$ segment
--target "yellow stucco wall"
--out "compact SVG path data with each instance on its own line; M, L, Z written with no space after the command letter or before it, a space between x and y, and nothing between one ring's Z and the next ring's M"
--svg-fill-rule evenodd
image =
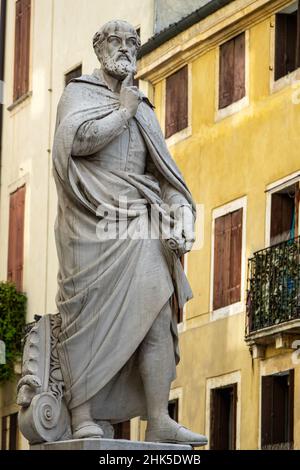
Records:
M218 37L212 47L208 31L207 39L201 40L201 26L196 25L160 47L141 60L141 76L153 81L156 111L163 127L164 112L165 76L188 62L190 71L191 107L191 135L170 146L171 153L182 171L197 204L204 205L204 241L203 248L188 254L187 272L194 294L186 309L185 321L180 336L181 361L173 388L182 389L182 422L196 431L209 434L207 415L208 400L206 386L208 380L240 371L240 415L237 419L240 432L236 443L242 449L254 449L259 447L260 409L260 374L270 374L292 368L291 351L280 352L269 349L265 360L253 359L244 340L245 328L245 305L238 314L212 321L210 303L211 275L212 210L242 197L247 196L246 249L246 261L255 251L265 247L266 213L266 186L300 170L299 148L300 144L300 82L300 69L289 79L274 85L272 76L274 33L274 17L272 11L260 17L256 14L246 17L246 13L241 18L244 24L232 26L232 33L226 27L241 12L239 7L229 6L225 12L231 8L232 15L223 13L224 21L222 26L222 12L218 12ZM249 104L233 114L222 119L217 119L218 67L218 45L242 30L246 30L247 83ZM300 368L296 365L295 373L294 446L300 449L300 411L299 384ZM186 44L199 41L199 55L193 54ZM264 2L276 6L280 2ZM247 280L247 262L244 275Z

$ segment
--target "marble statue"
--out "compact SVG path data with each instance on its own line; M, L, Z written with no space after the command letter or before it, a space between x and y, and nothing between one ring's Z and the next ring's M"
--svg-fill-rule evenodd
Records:
M194 240L195 204L182 176L168 150L151 103L133 83L140 40L134 28L125 21L110 21L94 35L93 46L101 67L92 73L72 80L65 89L58 106L53 152L53 167L58 196L58 210L55 232L59 266L57 304L59 314L42 317L29 333L24 353L23 376L19 384L18 402L21 406L20 421L24 433L31 442L67 439L102 438L111 424L124 421L137 416L147 420L146 441L205 445L206 438L189 430L172 420L168 413L168 402L171 383L174 379L179 358L176 312L193 296L180 262L180 255L191 250ZM156 225L159 235L154 237L149 227L150 213L158 215L164 222ZM166 237L160 227L167 221L170 229Z

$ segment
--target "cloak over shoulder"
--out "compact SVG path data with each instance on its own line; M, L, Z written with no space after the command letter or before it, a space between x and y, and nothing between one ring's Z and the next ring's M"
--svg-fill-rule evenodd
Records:
M177 257L158 239L99 239L96 232L99 221L99 208L114 208L120 220L123 214L117 204L119 194L126 194L130 207L126 214L131 233L139 232L148 217L149 204L160 205L168 201L168 191L164 191L164 185L148 175L138 175L119 170L109 171L99 167L92 155L82 158L72 156L72 146L79 127L89 120L101 120L120 108L119 95L113 92L96 75L77 78L67 86L59 103L53 151L54 174L58 195L58 210L55 232L59 264L57 306L62 318L62 325L58 349L65 385L65 398L70 410L92 398L94 418L121 421L139 415L145 416L145 399L138 370L135 366L135 353L158 314L175 293L180 307L193 295ZM190 193L177 166L169 153L152 107L145 96L138 109L135 118L154 164L160 175L160 181L165 182L183 196L195 214L195 207ZM172 331L174 339L174 353L178 362L176 311L175 305L173 311ZM122 405L116 403L115 396Z

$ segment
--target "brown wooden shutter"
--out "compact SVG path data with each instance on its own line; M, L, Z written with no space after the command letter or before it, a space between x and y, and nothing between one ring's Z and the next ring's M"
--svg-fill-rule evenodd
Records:
M9 450L17 450L17 445L18 427L18 413L12 413L9 418L10 422L9 435Z
M275 40L275 81L282 77L286 75L286 51L285 53L286 47L286 15L282 14L277 14L276 17Z
M222 109L239 100L245 96L245 33L243 33L220 46L219 73L219 109Z
M272 415L273 419L272 428L272 444L276 444L286 442L287 435L286 434L286 421L288 417L288 405L287 401L288 395L287 390L287 386L288 376L274 376L273 383L273 406Z
M221 397L219 393L218 394L218 389L211 389L210 406L210 450L220 449L222 445L221 441L222 435L222 425L220 417L221 415Z
M263 447L271 443L273 438L272 434L273 412L273 376L264 376L262 378L261 413L261 446Z
M17 236L16 223L16 193L10 194L9 215L9 229L8 252L8 268L7 279L12 282L15 277L16 255L16 247L17 245L16 240Z
M261 415L261 443L262 447L286 444L293 445L294 411L294 370L290 370L287 374L267 376L262 378L262 392Z
M21 60L21 32L22 10L22 4L21 0L16 1L16 8L15 31L15 45L14 68L14 101L21 95L21 66L20 68Z
M215 220L215 237L214 260L214 289L213 308L215 310L240 301L241 279L242 230L243 209L238 210L220 217Z
M235 38L234 43L234 83L233 98L233 102L238 101L244 97L246 92L245 87L245 32Z
M223 44L220 48L220 61L219 70L220 68L219 77L219 109L223 109L229 105L233 102L234 86L234 39L233 39Z
M231 214L231 235L230 258L230 264L229 268L230 276L228 290L228 299L230 304L240 301L241 297L241 272L242 250L242 224L243 210L241 209L236 211Z
M15 37L15 46L14 69L14 100L16 100L29 91L29 71L30 49L30 29L31 7L31 0L17 0L16 5Z
M298 60L298 46L299 26L297 26L299 12L293 12L295 13L288 14L280 13L276 15L275 44L275 80L276 80L294 71L297 66Z
M272 194L271 211L271 226L270 241L271 245L287 240L289 238L291 231L295 208L294 206L295 204L294 199L290 198L288 194L278 193Z
M23 271L23 257L24 235L24 217L25 195L25 185L10 195L9 233L8 262L8 272L7 276L8 280L16 284L17 290L22 291Z
M215 310L222 307L223 302L223 290L224 282L223 275L224 271L223 262L224 252L224 248L225 222L225 215L224 217L220 217L215 220L214 252L214 290L213 309Z
M169 76L166 80L166 109L165 132L165 137L167 138L185 128L188 126L188 67L186 66Z

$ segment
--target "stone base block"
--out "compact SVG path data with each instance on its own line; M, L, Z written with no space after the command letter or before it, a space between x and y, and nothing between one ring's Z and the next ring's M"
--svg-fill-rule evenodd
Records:
M143 450L141 451L170 450L183 451L192 449L191 445L183 445L163 443L158 443L135 441L112 439L95 439L90 438L88 439L83 439L71 440L47 443L31 445L29 450L87 450L110 451L119 450L124 451Z

